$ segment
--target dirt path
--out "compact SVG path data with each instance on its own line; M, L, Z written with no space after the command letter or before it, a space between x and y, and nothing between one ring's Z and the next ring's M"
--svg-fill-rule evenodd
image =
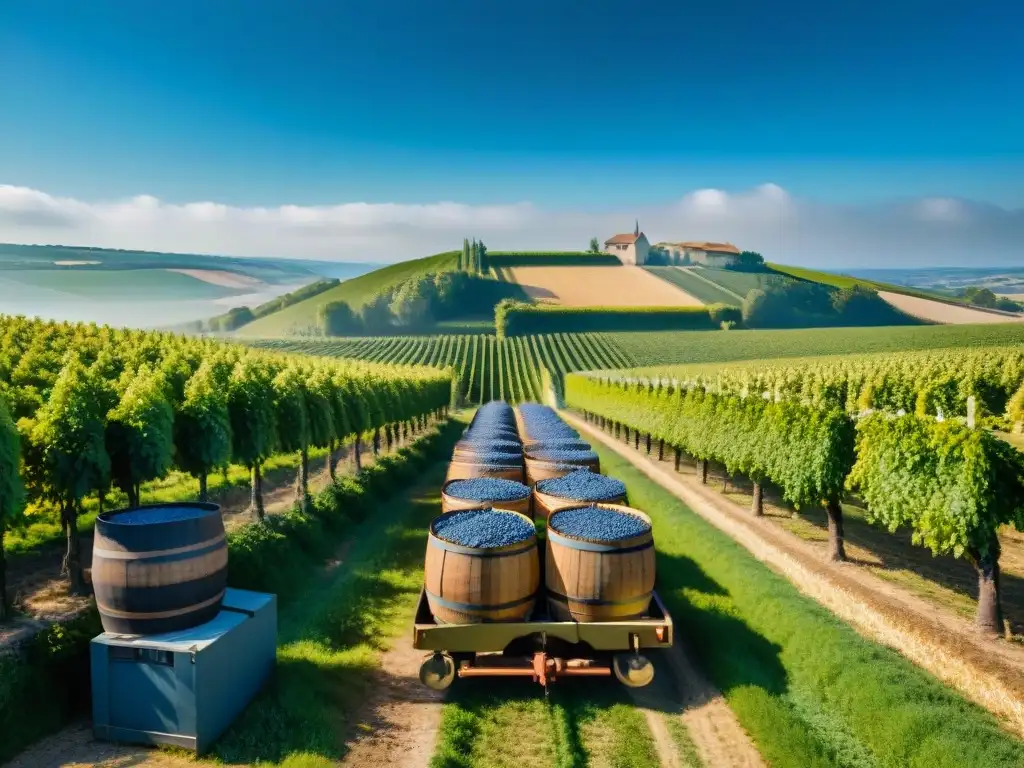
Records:
M91 725L88 721L81 721L37 743L6 764L6 768L128 768L196 768L197 762L177 754L140 746L125 745L96 741L93 737Z
M681 646L677 644L654 659L659 673L650 687L629 690L631 697L644 714L655 743L663 768L685 768L666 722L666 718L679 718L695 744L702 763L709 768L763 768L764 764L759 753L720 693L692 665Z
M403 768L427 768L433 754L441 718L442 693L429 689L419 681L418 672L424 653L413 649L408 637L403 636L395 639L393 647L384 654L372 694L357 719L359 732L346 741L349 751L342 762L343 765L360 767L399 766Z
M821 549L783 530L769 520L752 517L748 510L700 483L697 477L674 472L671 461L660 462L646 456L569 413L561 413L566 421L617 453L687 504L689 508L748 549L753 555L785 575L801 592L810 596L870 638L896 650L1001 719L1013 731L1024 736L1024 647L984 637L978 634L970 622L864 570L853 563L836 564L824 560Z

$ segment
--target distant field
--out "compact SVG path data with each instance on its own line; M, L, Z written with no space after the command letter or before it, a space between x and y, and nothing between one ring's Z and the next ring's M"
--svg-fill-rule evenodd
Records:
M157 301L166 300L202 300L217 299L241 293L238 288L227 286L176 271L161 269L147 269L91 271L87 268L75 268L51 270L0 270L0 281L17 286L29 286L82 298L107 301L146 298Z
M259 319L239 329L238 334L249 337L267 337L282 336L316 325L318 308L330 302L345 301L356 311L376 295L414 277L455 269L459 253L452 251L423 258L393 264L346 281L333 289Z
M879 290L879 296L900 310L915 317L933 322L947 324L978 324L982 323L997 324L1024 321L1024 315L1014 315L983 311L979 309L949 304L919 297Z
M501 274L508 280L519 284L530 297L539 302L547 302L570 307L604 306L608 307L701 306L703 302L681 289L657 278L642 268L622 265L623 266L515 267L502 269Z
M644 267L645 270L659 278L677 287L705 304L721 303L739 306L743 298L723 288L713 282L698 276L693 269L670 266L659 266L657 267Z

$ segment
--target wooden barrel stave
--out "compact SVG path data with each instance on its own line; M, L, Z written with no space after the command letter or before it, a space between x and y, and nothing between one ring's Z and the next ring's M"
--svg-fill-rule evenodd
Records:
M551 462L534 459L527 455L525 459L525 464L527 484L532 487L538 482L549 479L558 478L577 470L586 468L595 473L600 473L600 465L597 459L581 463Z

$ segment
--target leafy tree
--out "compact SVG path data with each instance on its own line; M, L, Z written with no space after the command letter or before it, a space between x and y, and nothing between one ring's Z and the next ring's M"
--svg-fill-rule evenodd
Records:
M469 240L464 238L463 248L459 257L458 265L459 271L468 272L470 269L470 249Z
M752 251L742 251L739 255L734 263L728 266L729 269L752 272L755 271L764 271L766 267L764 259L760 253Z
M431 324L432 320L430 313L431 307L431 294L432 280L414 279L401 284L395 294L391 304L391 313L399 325L409 328L422 327Z
M363 330L359 317L345 301L336 301L325 304L318 308L318 321L324 336L350 336L360 334Z
M67 538L67 548L62 568L69 577L72 594L83 594L85 589L82 577L80 541L77 522L82 497L107 485L110 477L110 460L106 450L103 402L103 386L77 359L71 358L60 372L48 400L37 413L36 420L23 424L23 430L28 432L34 466L29 472L42 497L59 505L61 524Z
M473 239L470 250L470 265L469 272L474 275L480 273L480 267L478 255L478 248L476 240Z
M998 531L1002 525L1012 524L1019 530L1024 530L1024 454L983 430L974 430L954 421L938 421L913 415L894 417L875 413L859 422L857 430L857 460L847 481L849 487L858 491L867 504L869 519L882 523L891 531L905 526L911 529L914 543L928 547L936 555L947 554L968 559L976 569L979 587L976 623L984 632L1002 631Z
M477 253L477 257L478 273L482 275L486 275L489 269L489 265L487 259L487 250L485 245L481 240L477 245L478 252Z
M336 465L334 457L337 447L337 440L347 434L347 420L343 404L329 366L318 365L307 371L307 411L310 423L311 445L327 449L326 467L332 482L336 476Z
M601 252L599 240L597 237L591 237L589 245L589 252L594 253L599 253Z
M308 452L310 444L310 427L306 404L305 381L302 373L296 366L289 366L278 373L273 382L275 411L277 422L278 446L282 451L299 453L300 462L296 480L296 499L302 510L306 511L308 499Z
M175 443L177 464L181 469L197 478L199 482L199 501L208 500L207 480L209 474L227 464L231 456L231 428L228 405L226 381L221 381L216 362L209 360L202 364L185 386L184 398L175 418Z
M165 381L161 375L152 373L145 365L135 374L116 407L107 414L106 447L110 459L111 475L114 484L127 494L130 509L140 505L140 486L143 482L161 477L170 469L173 449L174 414L165 394Z
M232 438L232 452L235 459L251 470L252 475L251 496L251 511L260 521L265 517L262 493L262 465L272 454L277 445L275 402L273 380L276 373L271 366L264 361L255 357L248 357L240 360L236 365L228 385L228 408Z
M380 333L386 333L391 330L393 318L391 311L391 296L387 292L376 295L362 307L360 315L362 325L367 333L371 334Z
M5 532L22 511L24 496L24 491L19 473L20 453L20 438L4 399L0 396L0 623L9 619L6 592L5 560L3 541Z

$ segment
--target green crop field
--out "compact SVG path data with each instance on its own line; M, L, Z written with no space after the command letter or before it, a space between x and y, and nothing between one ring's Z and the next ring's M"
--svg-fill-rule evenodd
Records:
M660 266L658 267L645 267L644 269L671 284L676 286L705 304L722 303L739 306L743 296L738 296L714 284L695 275L692 270L669 266Z
M786 330L746 330L607 334L608 338L641 366L651 366L681 363L727 362L731 361L959 347L995 346L1024 343L1024 329L1018 323L987 325L905 326L800 329Z
M241 290L213 284L188 275L161 269L142 269L90 271L86 268L66 269L0 270L0 282L9 284L14 291L20 286L49 290L89 299L112 300L129 300L136 297L143 297L154 300L197 300L216 299L238 294Z
M751 289L763 289L775 285L783 285L794 281L790 276L774 272L747 272L705 267L695 267L691 269L698 276L709 280L725 290L744 298Z
M480 403L495 399L511 402L539 401L543 399L541 366L550 371L557 387L567 372L636 365L636 361L610 340L608 334L592 333L563 334L559 333L500 339L490 334L387 337L329 340L269 340L252 342L253 346L317 356L339 357L384 363L422 365L438 368L452 368L458 373L460 392L468 403Z
M878 291L884 291L912 296L952 304L967 304L963 300L946 295L905 286L875 281L839 274L804 268L772 263L768 265L775 271L795 278L832 286L842 289L858 285Z
M239 334L246 336L282 336L317 325L317 311L320 306L337 301L344 301L356 310L376 295L409 279L427 274L448 271L456 268L458 252L452 251L423 258L397 263L346 281L331 290L261 318L239 329Z

